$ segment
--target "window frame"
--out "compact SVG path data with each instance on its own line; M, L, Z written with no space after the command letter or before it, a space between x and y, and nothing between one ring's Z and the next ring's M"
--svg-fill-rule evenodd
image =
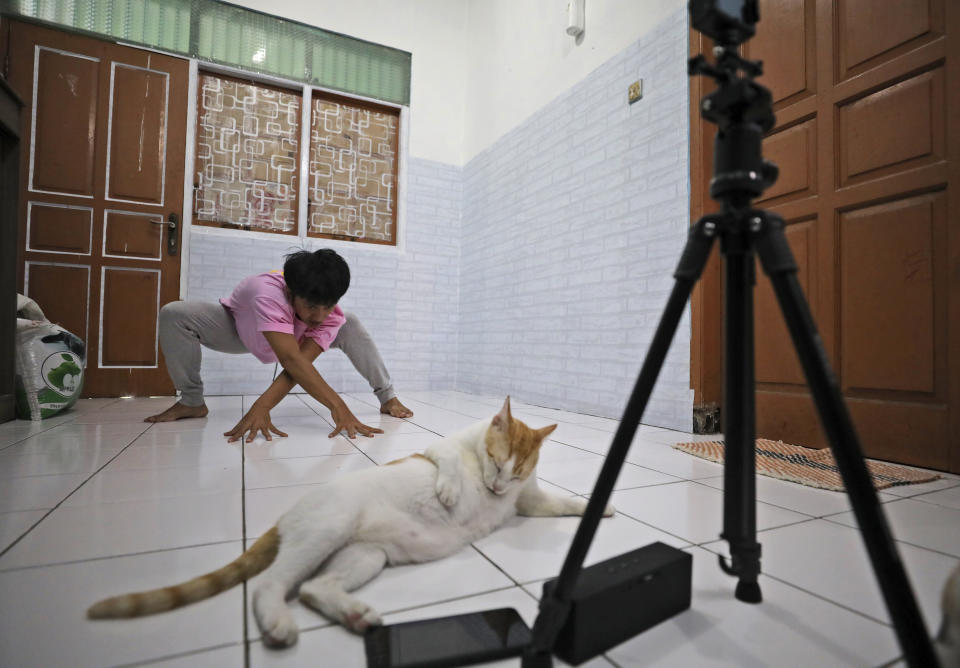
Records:
M194 206L184 207L183 234L181 249L181 298L186 298L189 283L190 241L193 234L241 239L269 241L294 240L300 248L311 250L327 247L346 251L361 248L368 252L398 254L406 254L406 199L409 152L410 108L405 105L354 95L346 95L341 91L302 83L270 75L246 71L238 68L191 58L188 98L187 143L184 178L185 203L193 197L195 159L197 110L199 89L199 72L205 71L220 75L233 76L246 80L302 91L302 114L310 114L313 90L332 95L340 95L354 101L378 104L395 109L399 112L398 153L397 167L398 177L396 192L397 212L397 232L395 236L396 245L377 244L306 236L307 195L305 189L299 188L299 211L296 237L260 231L197 225L192 216ZM309 123L301 119L301 145L309 140ZM301 160L301 182L305 182L309 168L308 161Z

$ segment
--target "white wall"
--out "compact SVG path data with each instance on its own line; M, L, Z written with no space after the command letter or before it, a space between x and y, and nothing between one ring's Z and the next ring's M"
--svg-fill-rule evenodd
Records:
M410 155L461 167L488 146L656 26L673 11L686 5L686 0L585 0L586 32L577 40L565 34L567 0L326 0L232 0L239 5L410 52L412 56Z
M412 56L410 119L410 156L457 166L462 165L465 82L465 52L463 43L466 27L467 3L462 0L272 0L230 0L235 4L336 32L410 52Z
M469 6L466 39L467 80L464 129L464 164L516 126L651 30L674 11L686 6L686 0L585 0L585 32L578 41L566 34L566 0L466 0Z
M485 394L508 394L523 402L610 417L620 416L663 310L689 226L687 18L683 7L670 13L657 27L625 48L482 151L464 166L460 279L458 389ZM693 393L690 389L690 325L688 309L679 327L644 416L645 424L691 430ZM626 88L639 74L645 81L644 99L628 106Z

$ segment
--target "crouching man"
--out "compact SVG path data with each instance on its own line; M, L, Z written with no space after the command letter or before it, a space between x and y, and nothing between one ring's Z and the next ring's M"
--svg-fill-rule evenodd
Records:
M353 314L343 312L337 304L349 286L350 274L347 262L333 250L299 251L285 257L284 271L253 275L240 282L229 297L217 303L182 301L166 304L160 311L159 338L169 373L181 399L162 413L145 418L147 422L162 422L207 416L201 376L201 345L223 353L251 353L263 363L279 362L283 370L231 431L225 433L231 442L245 437L251 442L259 432L269 441L272 433L286 436L271 423L270 410L297 385L329 409L336 426L329 436L344 432L352 439L358 433L369 437L383 431L361 423L313 366L314 359L330 347L342 350L371 386L381 405L381 412L397 417L409 417L414 414L399 402L380 354L367 331Z

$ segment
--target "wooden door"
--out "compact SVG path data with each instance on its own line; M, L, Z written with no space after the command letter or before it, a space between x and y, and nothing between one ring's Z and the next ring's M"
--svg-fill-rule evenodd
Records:
M84 339L88 347L84 396L171 395L174 391L158 348L157 325L159 307L179 297L179 241L183 204L183 177L189 64L184 60L25 23L13 22L2 38L10 40L9 80L26 104L23 115L20 202L19 290L39 303L47 317Z
M799 277L818 324L819 331L868 456L946 470L960 471L960 238L958 187L960 120L957 31L960 8L947 0L908 0L879 4L871 0L761 0L757 36L745 45L745 56L764 61L765 74L760 80L773 94L777 124L764 141L764 156L780 165L780 179L756 204L781 214L788 223L787 236L800 267ZM768 279L759 277L756 298L757 435L816 448L827 445Z

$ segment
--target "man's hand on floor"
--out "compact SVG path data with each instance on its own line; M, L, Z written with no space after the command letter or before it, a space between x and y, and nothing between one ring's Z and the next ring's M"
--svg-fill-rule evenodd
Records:
M240 440L247 436L246 442L252 442L256 437L259 431L268 442L272 440L271 432L280 436L286 437L288 435L276 428L272 423L269 413L252 407L241 419L232 430L224 433L228 438L228 443Z
M347 436L352 439L359 433L368 437L372 437L377 433L384 433L382 429L370 427L360 422L344 404L331 411L332 418L335 424L334 430L328 435L330 439L342 431L345 431Z

